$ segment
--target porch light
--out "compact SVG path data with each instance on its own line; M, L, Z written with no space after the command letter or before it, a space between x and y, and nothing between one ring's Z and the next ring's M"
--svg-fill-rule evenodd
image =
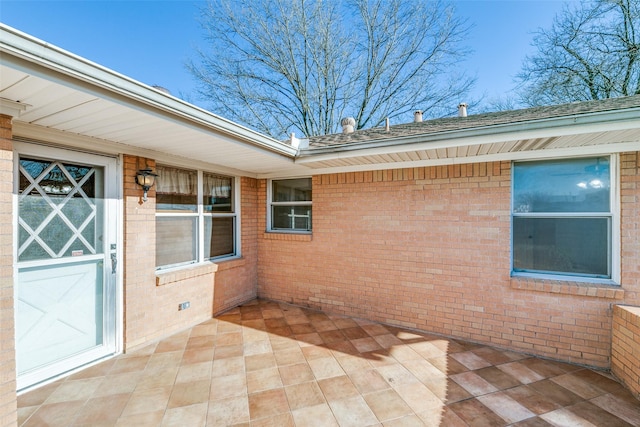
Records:
M158 175L152 172L153 171L149 168L139 170L136 176L136 183L142 187L143 191L143 196L142 201L145 202L148 200L147 197L148 190L154 185L155 179Z

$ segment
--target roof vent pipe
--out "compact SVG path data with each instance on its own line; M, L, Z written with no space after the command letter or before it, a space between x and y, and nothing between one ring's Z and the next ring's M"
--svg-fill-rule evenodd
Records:
M390 131L390 119L387 117L385 120L385 131L388 132Z
M165 94L170 95L171 95L171 92L166 88L162 86L158 85L154 85L151 87Z
M418 110L414 112L414 122L417 123L422 122L423 120L423 112L420 110Z
M353 133L355 129L355 119L352 117L346 117L341 120L342 131L344 134Z
M458 117L467 117L467 110L468 104L463 102L458 105Z
M294 132L291 132L290 135L290 145L294 148L299 148L300 142L298 138L297 139Z

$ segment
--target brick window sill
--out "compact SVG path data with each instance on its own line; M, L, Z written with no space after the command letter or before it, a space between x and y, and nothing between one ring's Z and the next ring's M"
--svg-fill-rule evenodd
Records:
M312 241L312 234L287 233L269 232L265 232L262 237L266 240L294 241L307 242Z
M181 268L165 272L156 272L156 286L163 286L189 279L215 273L218 269L218 265L211 262L207 262L205 263Z
M511 277L510 283L511 288L515 289L558 294L579 296L618 300L624 300L625 291L616 285L596 284L578 282L553 280L527 277Z
M228 270L245 266L248 260L243 257L238 257L240 258L235 258L216 261L216 265L218 266L217 272Z

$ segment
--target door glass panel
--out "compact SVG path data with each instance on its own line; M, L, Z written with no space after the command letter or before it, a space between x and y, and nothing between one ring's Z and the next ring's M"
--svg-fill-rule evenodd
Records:
M103 230L102 221L95 220L102 217L102 203L100 187L95 185L102 175L101 168L52 161L22 158L18 169L20 173L19 188L19 238L18 261L31 261L103 253Z

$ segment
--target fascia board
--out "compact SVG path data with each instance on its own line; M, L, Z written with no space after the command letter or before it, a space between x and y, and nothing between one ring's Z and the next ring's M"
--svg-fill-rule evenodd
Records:
M291 158L296 155L297 150L274 139L228 120L179 99L171 95L165 94L123 75L68 52L0 23L0 62L8 64L12 62L8 55L27 61L29 65L25 72L39 72L41 76L51 78L51 74L41 69L44 68L118 95L118 97L141 104L152 110L159 110L187 121L234 138L257 147ZM19 63L14 61L13 64L23 68Z
M302 150L295 162L300 164L339 159L424 150L460 147L527 139L552 137L619 130L640 129L640 108L636 107L631 109L609 111L535 120L527 122L495 125L463 130L444 131L431 134L424 134L390 138L366 142L345 144L338 146Z

